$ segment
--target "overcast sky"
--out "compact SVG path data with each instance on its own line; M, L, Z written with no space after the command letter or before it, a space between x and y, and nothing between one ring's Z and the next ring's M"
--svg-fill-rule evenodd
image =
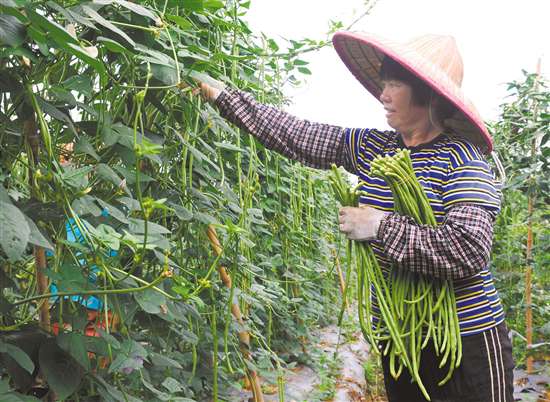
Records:
M449 34L456 38L465 66L463 89L479 110L484 120L495 120L498 115L498 108L507 92L505 83L522 77L521 70L535 71L538 58L542 58L542 71L546 78L550 77L550 0L378 0L369 15L355 26L353 30L374 32L393 39L404 40L426 33ZM354 127L387 128L381 106L355 79L340 60L334 49L330 47L304 57L313 73L301 89L284 91L293 98L293 103L287 110L298 116L316 121ZM296 39L305 38L323 39L328 29L330 19L340 20L346 24L353 20L353 12L361 13L365 8L364 0L280 0L274 1L252 0L250 10L245 18L255 32L262 31L271 37Z

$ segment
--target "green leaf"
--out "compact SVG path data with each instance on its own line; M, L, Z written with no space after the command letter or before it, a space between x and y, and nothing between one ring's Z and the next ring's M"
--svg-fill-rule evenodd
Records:
M101 377L97 375L94 375L94 380L100 384L98 391L102 398L101 400L107 402L142 402L142 400L126 393L127 392L123 393L118 389L109 384Z
M85 276L84 276L82 267L68 263L65 263L60 266L57 272L49 270L47 271L47 275L55 281L59 291L62 292L82 292L90 289L91 284Z
M72 93L68 90L62 87L58 86L50 86L49 92L56 101L60 104L64 104L69 106L72 108L76 106L77 104L76 100Z
M0 5L3 6L8 7L12 7L14 8L18 6L16 2L13 0L0 0Z
M35 368L34 364L27 354L21 349L18 346L7 343L0 341L0 353L5 353L8 355L14 360L25 370L30 374L32 374Z
M5 273L1 268L0 271L0 295L4 288L12 288L16 287L16 285L12 278Z
M214 217L212 215L200 212L195 212L194 214L194 218L200 222L204 224L219 224L218 220Z
M167 14L166 16L165 14L165 18L175 23L181 28L185 30L190 30L193 26L193 24L186 18L180 16Z
M204 7L204 0L184 0L181 2L181 6L185 9L192 11L201 11Z
M103 36L99 36L95 39L102 44L109 50L115 53L127 53L130 51L129 50L119 43L109 38L101 37Z
M121 211L117 208L98 198L97 201L103 208L107 210L108 213L120 222L126 224L130 223L129 222L129 221L122 211Z
M145 291L139 292L134 293L134 297L142 309L146 312L150 314L158 314L162 312L161 306L166 305L166 300L165 296L158 292L154 290L150 289L146 289Z
M85 195L73 201L72 207L77 215L82 216L87 214L91 214L93 216L97 217L101 215L101 209L95 204L96 198L88 195Z
M154 394L155 394L158 399L162 401L173 401L174 399L170 397L171 396L157 389L151 384L148 382L142 377L142 382L145 387Z
M78 40L73 36L62 26L57 23L58 22L48 20L45 16L39 14L31 8L27 8L27 14L32 23L42 28L44 32L48 32L49 35L60 45L69 44L78 45Z
M56 119L65 123L70 128L72 132L76 135L76 131L73 123L71 118L66 114L50 103L39 97L37 97L38 103L43 111L52 117Z
M98 332L103 339L112 347L117 350L121 348L122 346L120 342L112 335L98 328Z
M181 384L175 379L171 377L167 377L162 383L162 387L163 385L169 392L173 394L174 393L180 392L184 390Z
M225 7L225 5L223 1L219 0L204 0L203 3L204 8L206 8L210 9L214 11Z
M81 46L71 43L67 43L66 46L62 46L64 50L80 59L84 62L89 65L93 68L100 74L101 78L107 77L107 74L103 62L98 59L91 57Z
M123 342L120 349L117 353L115 360L111 364L109 368L109 372L120 372L128 374L135 370L143 369L143 364L147 356L147 351L136 341L130 339Z
M84 338L85 346L86 350L95 354L102 356L109 356L109 349L108 344L105 340L98 337L92 336L87 336Z
M6 44L10 46L19 46L24 42L25 38L25 25L20 22L16 17L9 15L0 14L0 45Z
M63 171L61 175L61 179L65 182L64 183L72 187L77 190L81 190L85 188L88 184L88 179L87 175L92 171L93 167L91 166L86 166L79 168L75 168L70 165L63 167Z
M181 330L180 336L184 341L189 343L193 345L197 345L199 341L199 340L198 336L194 333L190 331L185 330Z
M90 77L86 75L73 75L64 81L62 84L65 88L76 91L88 97L92 97L92 83Z
M304 74L310 75L312 74L311 70L305 67L298 67L298 71Z
M87 253L91 251L91 249L80 243L76 242L71 242L64 239L57 239L57 242L80 252Z
M119 187L123 181L112 168L108 165L103 163L99 163L95 168L96 174L103 179L113 184L117 187Z
M161 367L170 367L174 368L183 369L182 365L177 361L168 357L162 354L154 352L150 354L151 362L154 366Z
M115 229L108 225L100 224L96 228L92 229L90 228L93 233L95 238L102 242L107 247L112 250L119 250L120 246L120 239L121 235L115 231Z
M100 161L100 157L97 153L87 137L88 136L81 136L74 148L74 152L79 153L83 153L93 157L96 161Z
M74 393L78 388L83 377L83 371L81 366L76 362L74 358L60 348L54 339L49 339L41 347L39 353L39 361L40 367L50 387L55 391L57 398L61 400L65 399Z
M126 179L127 185L132 185L136 183L136 175L137 177L135 170L130 170L122 166L117 165L113 168L117 171ZM150 182L155 180L151 177L143 173L139 173L139 180L141 183L145 183ZM129 193L128 190L127 193Z
M230 143L220 142L213 142L216 146L222 149L238 152L245 152L245 150Z
M57 338L57 343L60 347L71 355L86 371L90 371L90 363L87 351L85 342L85 338L83 335L75 333L60 333Z
M0 379L0 394L3 394L9 392L10 388L9 384L9 380L7 378L5 379Z
M27 29L27 34L39 47L39 49L43 55L48 56L50 53L47 36L42 30L35 26L29 26Z
M133 233L144 234L146 225L147 225L147 234L168 234L172 232L170 230L160 225L153 222L147 222L147 223L143 220L135 218L130 218L129 230Z
M26 215L25 218L30 230L30 233L28 242L35 245L48 249L53 250L54 247L51 244L41 232L34 222L29 218Z
M151 71L154 77L163 83L167 85L175 85L178 83L178 79L176 69L173 67L157 64L151 64Z
M7 92L20 93L25 92L22 84L20 81L21 79L13 74L12 74L5 70L4 69L0 75L0 87L3 92Z
M130 212L139 210L142 208L141 207L138 200L128 197L121 197L116 200L122 204L127 207Z
M88 19L76 12L77 7L73 7L71 10L62 7L53 1L47 1L48 6L62 14L69 22L82 25L94 30L97 29L94 24L89 21Z
M0 395L2 402L40 402L40 400L32 396L21 394L17 392L9 392L11 393L2 394Z
M135 47L136 45L134 41L123 31L117 27L112 23L103 17L93 9L89 7L84 5L82 7L85 12L95 21L99 24L105 27L124 38L131 46Z
M178 204L173 203L169 203L169 205L174 211L176 215L180 220L187 221L191 220L193 216L193 213L186 208Z
M23 213L16 207L8 203L0 201L0 220L1 224L0 229L0 245L10 260L15 261L19 259L23 254L27 245L30 235L30 229Z
M138 4L123 0L115 0L115 4L116 3L132 11L138 15L147 17L155 21L157 21L159 17L154 13L147 8L144 7Z

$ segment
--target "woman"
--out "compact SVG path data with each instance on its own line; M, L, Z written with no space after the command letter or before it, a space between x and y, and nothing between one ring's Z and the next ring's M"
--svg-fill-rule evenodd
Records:
M222 90L203 83L200 88L204 96L215 103L223 116L254 135L267 147L311 167L326 169L334 163L357 175L362 186L361 208L345 207L339 211L340 228L350 239L370 241L383 269L390 269L391 264L434 278L453 280L463 347L462 363L455 371L450 381L441 387L436 384L446 375L447 367L439 368L439 361L430 345L423 352L420 367L420 375L432 401L513 402L513 359L501 304L488 268L492 239L492 225L500 206L500 195L491 170L482 155L492 150L492 140L474 106L465 98L460 89L463 69L461 58L453 38L428 34L404 44L395 43L370 34L339 32L332 40L340 57L355 76L383 105L388 123L394 130L352 129L300 120L272 107L256 103L251 96L233 89ZM409 148L414 170L429 199L439 225L435 228L416 224L410 218L394 213L391 193L384 180L370 176L370 163L376 155L392 155L400 148ZM396 381L389 375L388 358L382 357L388 401L410 402L426 400L405 370Z

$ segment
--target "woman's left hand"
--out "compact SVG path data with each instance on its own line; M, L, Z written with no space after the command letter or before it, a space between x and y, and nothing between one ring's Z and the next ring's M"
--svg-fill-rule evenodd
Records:
M364 206L362 207L342 207L339 211L339 227L341 232L345 233L348 238L352 240L364 241L365 240L372 240L376 238L379 227L382 220L390 212L384 212L368 206Z

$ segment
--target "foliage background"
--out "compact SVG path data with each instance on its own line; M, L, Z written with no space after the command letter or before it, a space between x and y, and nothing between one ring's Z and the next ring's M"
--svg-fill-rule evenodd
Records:
M340 255L334 223L336 207L322 172L306 169L268 151L248 135L227 124L212 107L193 94L193 77L207 81L209 76L254 94L260 101L280 106L286 101L280 89L285 81L298 84L302 75L311 73L301 55L327 45L327 40L305 40L282 43L250 31L241 18L249 6L247 1L192 0L183 2L169 0L129 2L123 0L51 1L0 0L0 196L2 229L0 233L0 327L0 395L3 400L37 400L26 394L38 395L34 378L38 365L57 396L78 400L138 401L223 399L225 393L248 373L256 370L271 384L281 385L284 368L311 358L308 343L312 328L333 320L340 304L334 255ZM507 173L503 209L495 225L493 267L511 328L519 335L525 334L524 268L530 263L534 270L533 300L536 348L527 350L521 336L514 337L516 361L521 366L527 353L546 357L550 318L548 306L548 185L549 95L547 85L526 72L525 81L512 83L500 120L491 128ZM41 255L46 255L45 273L48 283L55 283L60 293L94 295L106 309L94 319L76 298L40 297ZM534 248L532 261L525 261L529 195L536 201L533 215ZM40 306L48 302L53 335L37 329ZM217 259L207 236L207 225L215 225L224 251ZM243 358L237 334L250 330L252 359ZM226 266L235 286L224 288L216 273L219 264ZM236 301L246 318L242 326L231 317L231 301ZM82 232L82 241L68 237L67 231ZM534 139L536 152L530 155ZM343 25L335 22L332 31Z
M0 391L5 397L26 399L14 389L30 393L34 368L39 365L57 396L88 400L197 400L221 396L249 372L259 370L273 384L282 376L281 365L305 359L304 347L312 327L333 317L339 293L334 268L334 204L322 172L309 170L276 156L220 119L216 111L193 93L193 77L207 81L209 76L255 94L263 102L281 105L285 99L279 89L284 81L297 82L301 74L310 74L299 54L326 45L326 41L292 41L284 46L262 35L254 35L241 19L250 3L213 0L128 2L123 0L35 2L3 0L0 59L2 92L0 117L2 230L2 293L3 365L4 377ZM36 270L43 250L48 250L46 278L64 294L94 295L115 317L108 317L105 310L92 322L82 304L70 298L40 298ZM45 301L51 304L51 321L56 337L38 331L35 326L39 306ZM243 359L237 337L239 331L250 331L252 360ZM217 259L207 236L207 225L215 225L224 251ZM234 285L230 290L221 285L216 270L221 263L227 268ZM231 301L235 299L246 319L242 326L231 319ZM67 237L67 231L83 234L81 241Z

